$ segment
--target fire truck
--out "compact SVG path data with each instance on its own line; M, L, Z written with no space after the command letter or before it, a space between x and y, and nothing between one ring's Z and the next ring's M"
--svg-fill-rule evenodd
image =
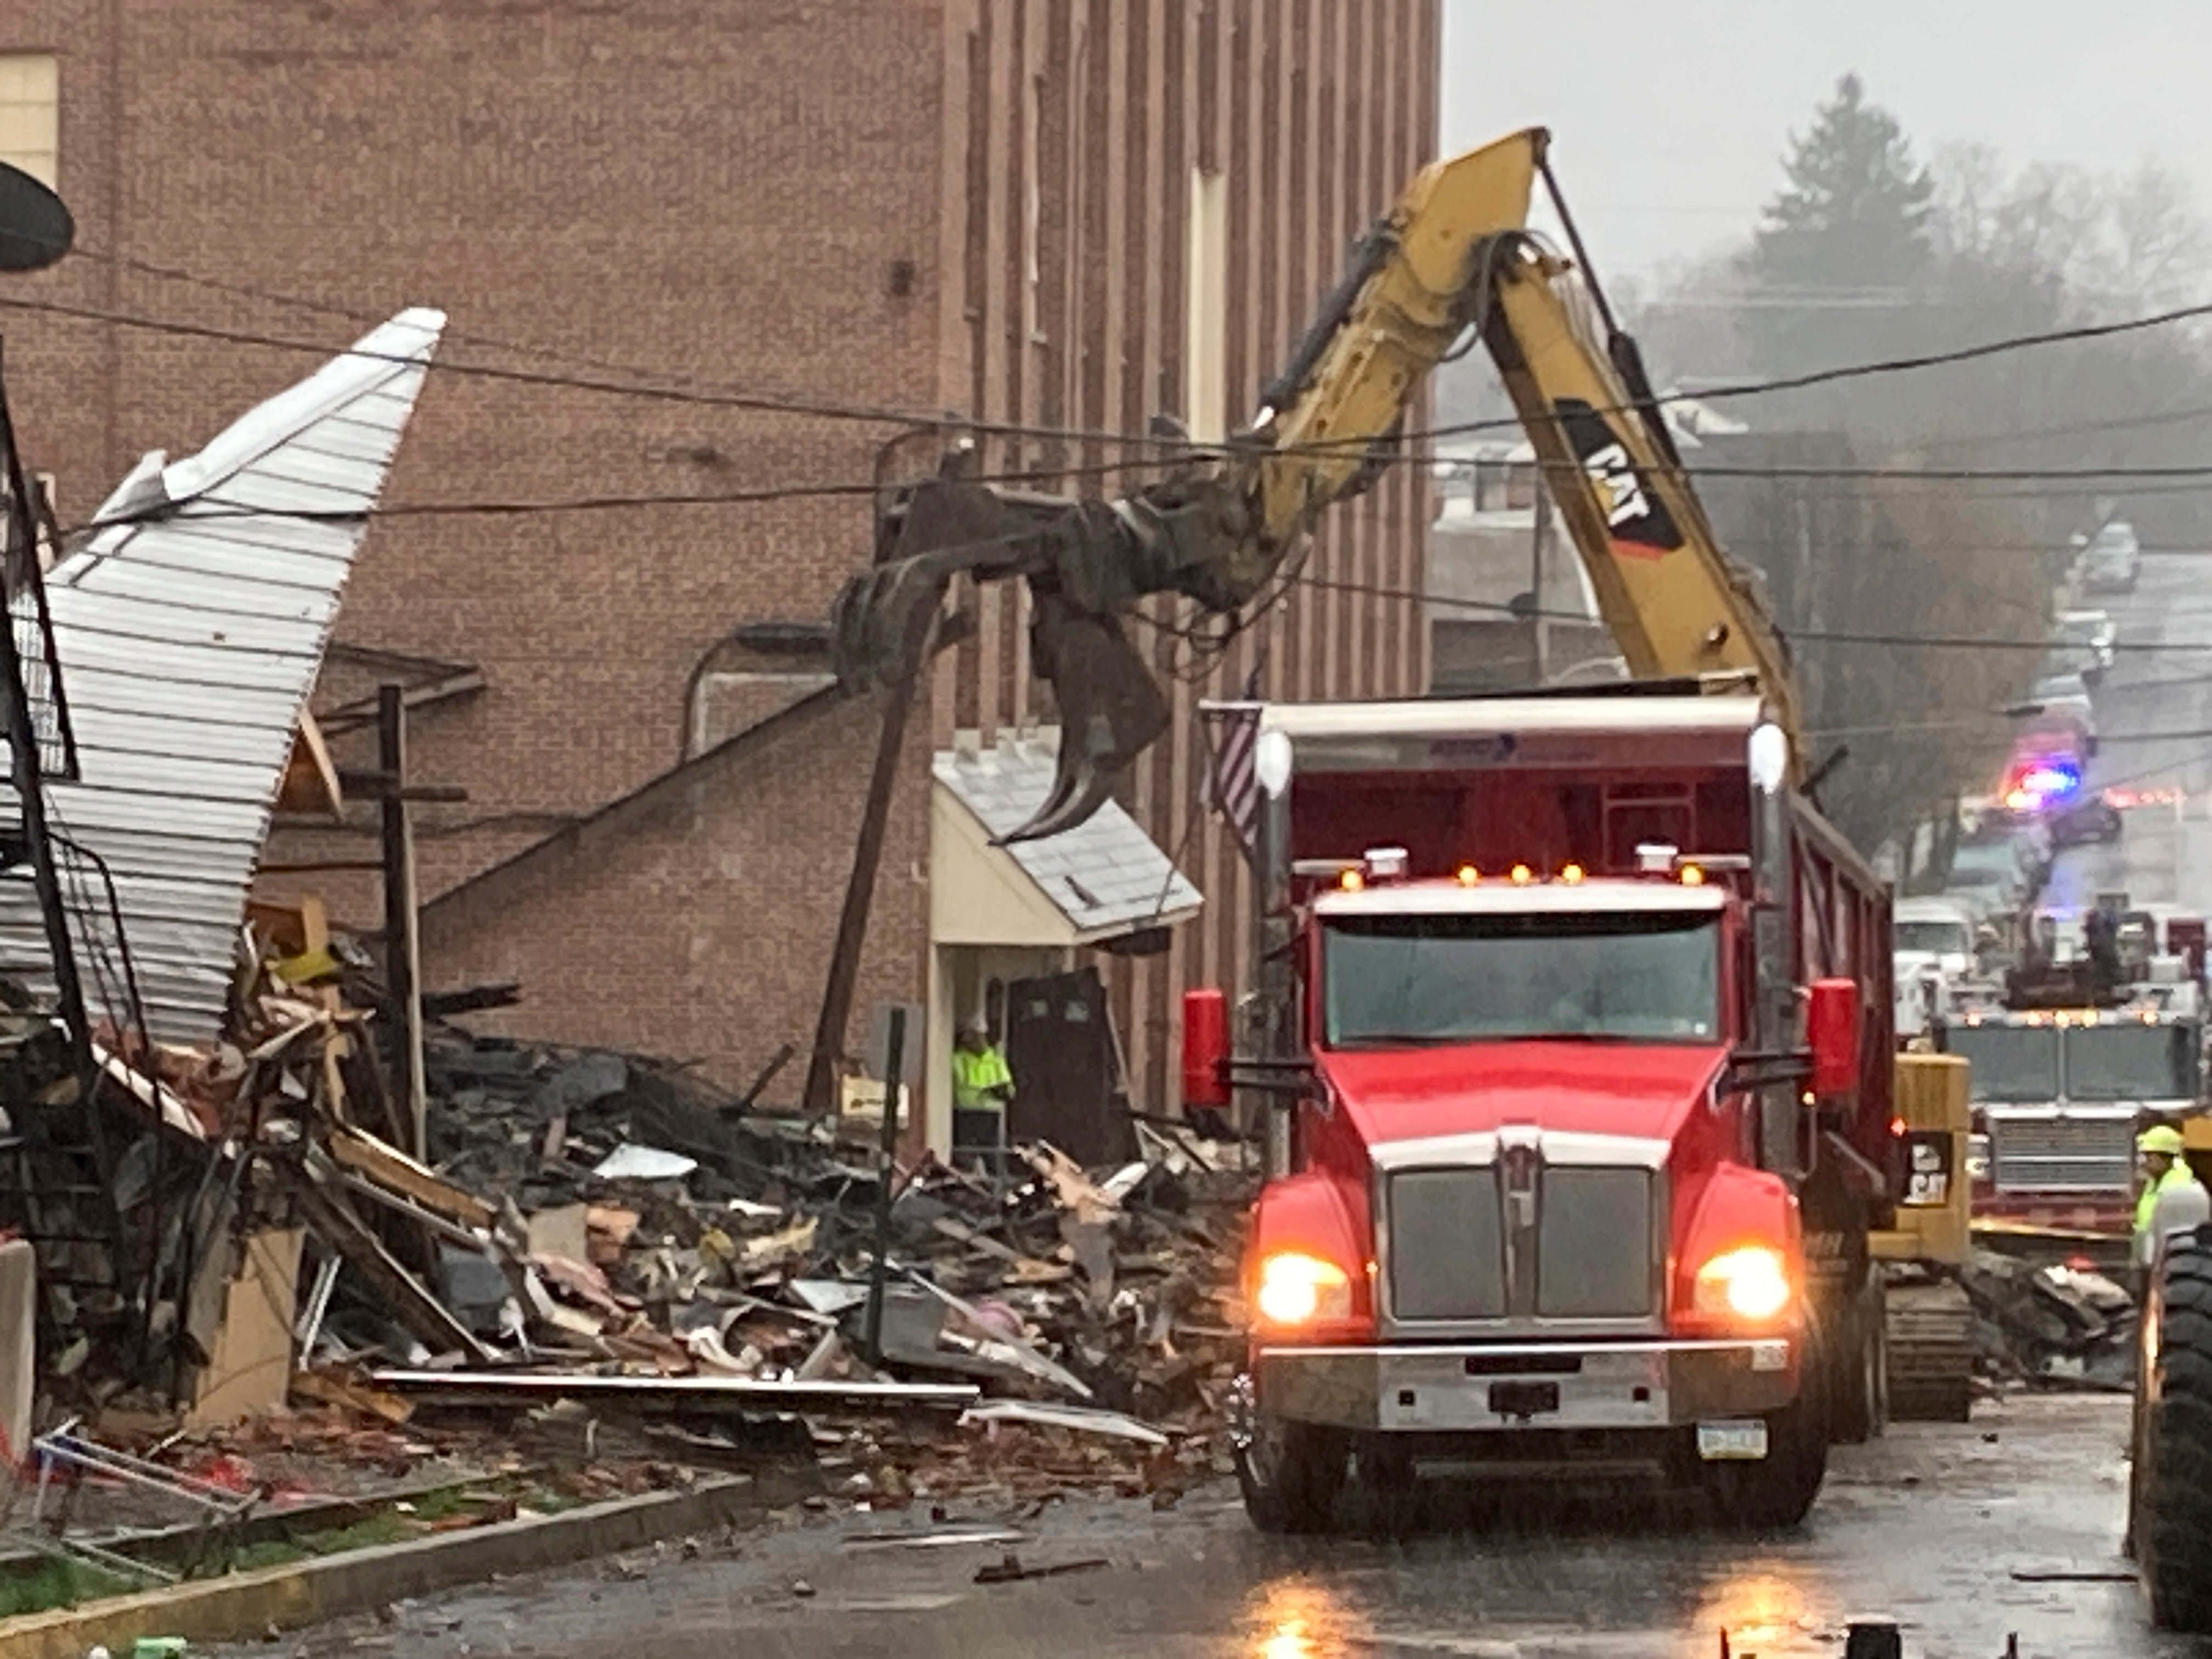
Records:
M2087 951L2082 916L2048 909L2033 918L2029 958L1998 980L1954 983L1937 1036L1942 1048L1971 1062L1973 1131L1967 1154L1976 1218L2001 1224L2125 1239L2130 1229L2136 1188L2136 1135L2153 1123L2180 1124L2197 1111L2203 1097L2205 1034L2203 920L2164 908L2132 908L2124 895L2105 895L2100 908L2112 921L2113 948L2102 971Z

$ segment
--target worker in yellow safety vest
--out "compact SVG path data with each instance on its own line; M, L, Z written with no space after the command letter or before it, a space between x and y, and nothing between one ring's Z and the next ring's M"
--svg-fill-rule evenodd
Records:
M954 1095L953 1140L955 1157L981 1155L987 1167L995 1169L1005 1145L1005 1116L1013 1092L1013 1078L1003 1053L992 1042L987 1025L978 1018L963 1025L952 1058Z
M2156 1258L2159 1242L2166 1235L2212 1219L2212 1200L2184 1158L2185 1144L2180 1132L2169 1125L2157 1125L2141 1133L2136 1145L2144 1165L2147 1178L2135 1212L2132 1259L2139 1273L2147 1272Z

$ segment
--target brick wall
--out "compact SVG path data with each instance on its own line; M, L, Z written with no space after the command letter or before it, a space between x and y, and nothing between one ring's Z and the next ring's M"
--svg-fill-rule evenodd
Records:
M33 464L58 473L64 518L81 517L143 447L186 448L403 303L442 305L453 324L387 497L398 506L751 489L864 478L891 428L530 383L460 370L785 390L816 398L1125 432L1180 403L1190 169L1221 172L1229 194L1229 414L1241 419L1361 230L1434 146L1437 0L628 0L586 8L459 0L10 0L0 11L0 51L53 49L62 56L61 187L82 221L83 252L50 274L9 282L4 296L302 343L306 352L1 310L11 389ZM848 499L549 514L392 517L374 526L340 623L347 644L478 665L486 687L414 722L415 773L471 798L421 812L430 986L522 977L515 1029L697 1054L735 1077L781 1042L808 1036L872 738L867 706L777 727L594 819L668 769L683 750L686 690L738 623L820 617L839 578L868 556L866 504ZM1237 690L1256 665L1273 696L1344 696L1419 690L1425 647L1412 603L1308 587L1178 698L1175 732L1132 781L1130 802L1212 901L1167 958L1115 966L1116 1000L1140 1094L1163 1098L1179 985L1233 977L1243 954L1249 885L1220 834L1197 817L1196 696ZM981 637L942 668L899 804L858 1006L921 990L927 742L1036 714L1018 593L985 595ZM1415 587L1426 503L1416 467L1336 516L1310 568L1327 579ZM271 860L330 863L374 857L365 817L355 833L280 834ZM1097 466L1124 453L1097 443L992 445L992 466ZM364 922L379 913L367 878L301 877ZM376 675L335 660L318 703L360 696Z
M866 789L866 770L849 757L872 750L877 709L870 700L803 704L690 764L679 774L425 908L422 946L446 984L523 981L526 1002L503 1019L515 1035L598 1044L708 1062L708 1071L733 1083L745 1079L787 1040L803 1051L781 1076L771 1099L798 1099L844 885L846 862ZM915 732L879 874L871 952L855 994L859 1032L874 1006L914 995L919 977L927 801L927 734Z
M963 0L964 49L947 63L966 159L946 210L963 311L951 320L943 401L1004 420L1101 432L1139 432L1154 412L1183 413L1187 262L1193 170L1220 173L1228 197L1227 369L1230 425L1248 419L1323 294L1339 280L1350 246L1436 150L1439 16L1434 0ZM1200 697L1240 696L1255 669L1267 696L1311 699L1418 694L1426 689L1426 635L1413 601L1308 585L1202 673L1155 628L1133 630L1175 678L1173 727L1133 778L1126 801L1207 895L1207 912L1164 957L1111 964L1117 1016L1138 1094L1153 1104L1170 1100L1181 988L1190 982L1240 985L1249 931L1250 883L1231 840L1197 807L1206 759L1194 708ZM1421 468L1407 466L1332 516L1305 568L1321 581L1409 592L1420 586L1428 500ZM1009 587L982 595L981 637L944 670L939 690L939 730L1023 722L1040 714L1037 688L1028 682L1023 596ZM989 446L990 462L1008 471L1075 464L1095 490L1100 468L1131 458L1122 445L1005 441Z
M905 407L933 402L940 13L937 0L839 0L515 7L473 0L331 0L309 8L246 0L12 0L0 9L0 50L55 49L62 60L61 188L80 217L82 252L52 274L9 283L6 295L305 343L298 352L0 311L26 449L59 477L64 518L81 518L144 447L187 448L404 303L444 307L452 325L387 495L397 505L744 490L866 479L886 428L460 374L466 365L599 380L697 381ZM732 627L751 618L814 618L870 543L864 499L520 516L391 518L373 528L341 619L347 642L480 665L487 689L414 722L416 775L469 790L466 805L422 809L423 890L434 895L667 769L681 752L686 683ZM647 879L611 860L603 892L568 866L570 923L495 941L532 997L522 1024L696 1051L703 1032L746 1019L724 1006L689 1031L670 1028L701 914L741 890L715 878L689 892L669 865ZM373 859L372 835L279 836L275 862ZM379 916L373 881L321 872L275 886L316 886L360 922ZM909 973L918 957L921 908L891 899L876 942ZM792 906L791 975L819 981L811 910ZM426 969L434 987L465 981L476 960L437 933ZM810 764L859 781L868 750L837 737ZM318 702L358 696L376 677L337 664ZM763 1029L790 1030L790 1006L772 999L757 1014ZM826 857L837 845L835 826L798 842ZM367 763L366 733L342 744L341 762ZM144 264L188 271L204 284L152 276Z

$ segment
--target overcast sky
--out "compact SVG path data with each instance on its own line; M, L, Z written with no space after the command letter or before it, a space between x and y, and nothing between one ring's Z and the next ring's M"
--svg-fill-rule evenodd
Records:
M1923 159L1946 140L1987 141L2013 163L2046 160L2122 172L2151 155L2194 180L2199 211L2212 213L2212 0L1579 0L1564 7L1531 0L1445 0L1443 137L1448 153L1531 124L1553 129L1554 164L1600 270L1626 276L1741 238L1780 181L1779 159L1788 139L1847 70L1861 73L1872 99L1895 112Z

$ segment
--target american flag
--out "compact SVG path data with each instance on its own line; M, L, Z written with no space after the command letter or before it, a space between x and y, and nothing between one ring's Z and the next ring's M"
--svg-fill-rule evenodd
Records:
M1249 860L1253 856L1261 795L1253 765L1261 711L1260 695L1261 669L1255 666L1240 702L1206 705L1202 710L1212 758L1206 779L1205 799L1207 808L1223 816Z

